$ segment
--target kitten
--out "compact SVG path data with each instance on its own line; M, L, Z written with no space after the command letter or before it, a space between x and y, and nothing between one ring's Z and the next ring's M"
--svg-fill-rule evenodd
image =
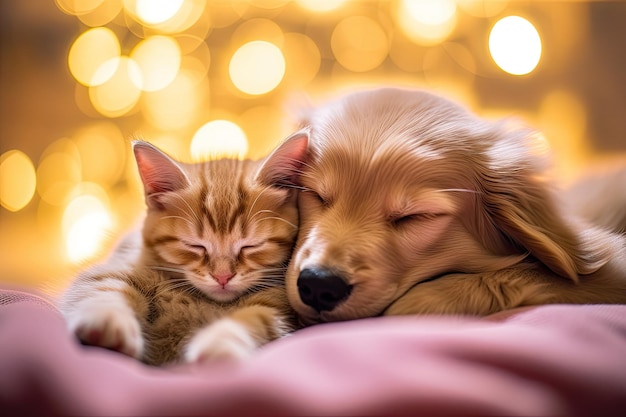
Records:
M144 189L147 207L142 233L129 234L106 263L92 267L79 275L60 298L60 307L71 331L85 344L100 346L119 351L149 364L158 365L175 362L199 362L220 359L238 360L250 356L257 348L294 330L296 326L295 316L287 301L284 285L284 273L296 237L298 220L296 187L296 177L306 153L308 136L305 130L291 136L263 161L222 159L192 164L177 162L147 142L137 141L132 145Z

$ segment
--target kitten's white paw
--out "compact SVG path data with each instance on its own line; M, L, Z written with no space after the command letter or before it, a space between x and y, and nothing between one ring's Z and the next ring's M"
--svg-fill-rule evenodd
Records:
M232 361L242 361L250 357L258 347L258 344L245 326L232 319L222 319L202 329L195 334L187 345L184 353L184 357L187 362L194 362L199 363L223 360Z
M138 359L143 355L144 341L141 332L141 327L132 310L128 306L117 304L92 302L85 303L67 319L69 328L83 343L112 349Z

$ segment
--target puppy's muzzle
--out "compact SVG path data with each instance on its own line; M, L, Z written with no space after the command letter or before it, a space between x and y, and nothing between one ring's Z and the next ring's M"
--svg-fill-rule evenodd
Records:
M350 295L352 288L342 277L335 272L325 268L317 267L303 269L300 273L297 282L298 289L301 300L307 305L319 312L332 310Z

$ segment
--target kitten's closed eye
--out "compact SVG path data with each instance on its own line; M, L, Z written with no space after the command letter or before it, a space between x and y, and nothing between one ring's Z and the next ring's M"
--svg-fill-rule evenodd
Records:
M263 246L264 242L260 242L260 243L247 244L243 246L241 246L240 251L240 253L244 254L253 252L259 249Z
M207 252L206 246L195 243L183 242L185 245L186 246L193 251L196 252L202 253Z

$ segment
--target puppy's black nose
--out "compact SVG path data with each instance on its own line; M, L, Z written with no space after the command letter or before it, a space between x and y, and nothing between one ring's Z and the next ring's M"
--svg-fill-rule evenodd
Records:
M297 282L298 289L301 300L306 304L318 311L328 311L332 310L342 301L350 295L352 288L348 283L333 271L323 268L305 268L300 273Z

